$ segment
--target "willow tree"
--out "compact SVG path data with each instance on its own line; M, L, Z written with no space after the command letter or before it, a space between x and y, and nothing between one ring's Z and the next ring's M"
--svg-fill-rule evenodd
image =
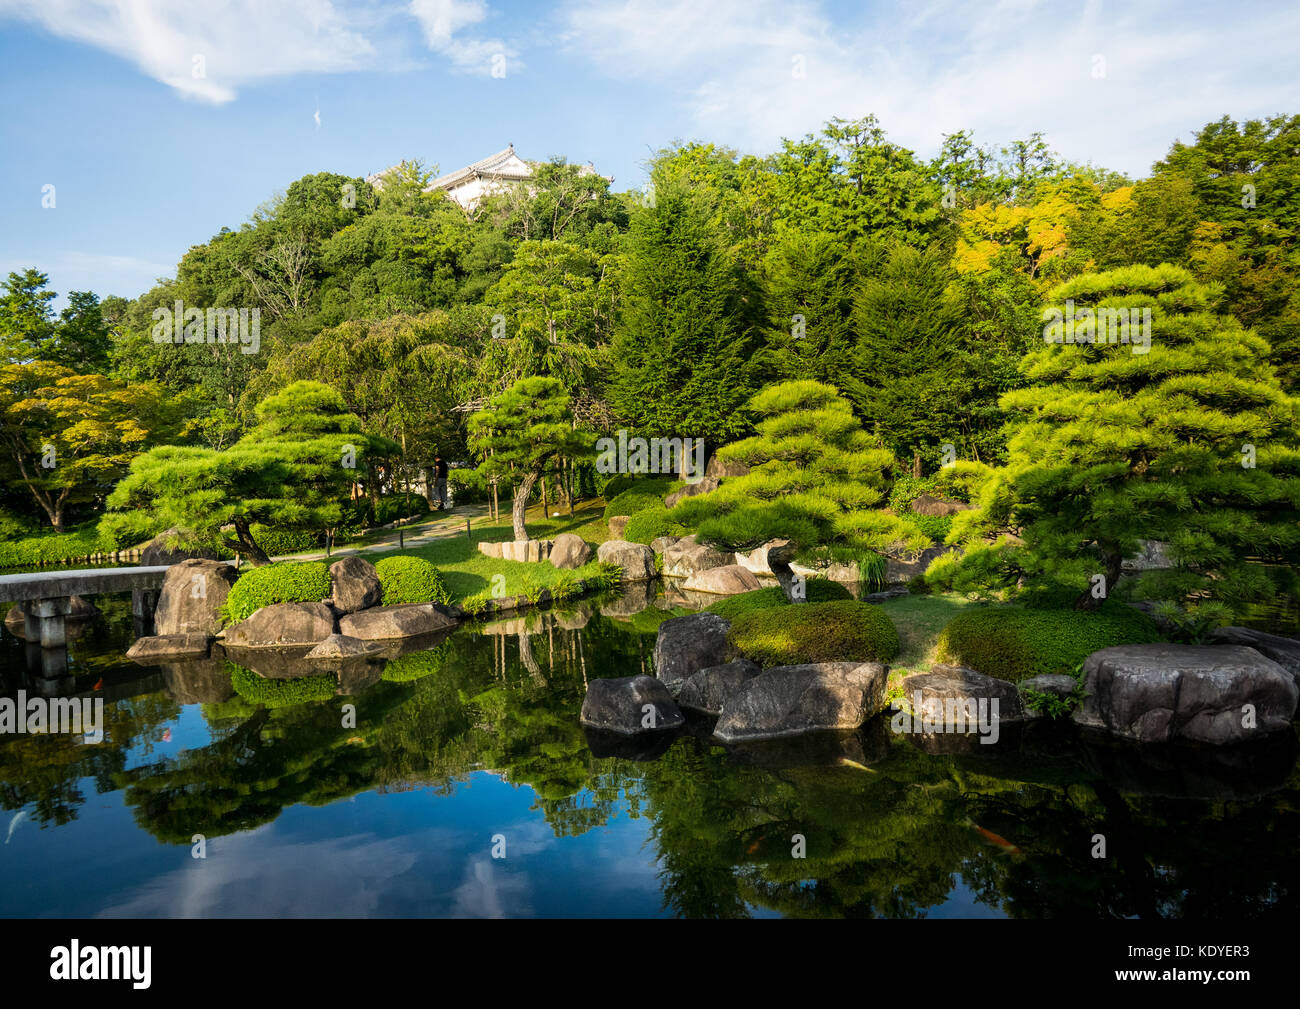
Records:
M834 386L807 380L781 383L764 389L749 401L749 410L759 417L756 435L723 447L718 455L750 466L748 475L726 479L715 491L684 499L672 511L685 525L698 525L700 538L732 550L751 550L773 539L790 539L800 558L811 562L871 560L866 555L881 552L900 540L918 549L930 543L915 527L879 508L887 492L887 470L893 463L893 456L864 431L849 403Z
M492 399L487 407L471 416L469 423L471 448L483 458L478 470L488 480L497 479L514 484L512 519L514 538L519 541L528 539L525 521L527 503L536 484L553 458L579 456L587 450L586 442L575 432L569 397L559 379L532 377L520 380Z
M245 437L224 451L182 446L162 446L136 458L107 501L111 512L102 520L108 529L149 531L147 525L180 528L179 541L187 545L229 548L261 565L270 561L250 530L254 522L278 529L330 529L339 525L358 466L363 466L368 452L396 452L397 445L362 433L360 420L347 410L338 391L317 382L297 382L264 400L256 408L257 424Z
M1008 464L983 489L980 509L957 517L950 540L965 539L973 545L962 565L990 583L1073 590L1078 608L1097 609L1123 576L1123 560L1137 553L1141 540L1167 542L1174 567L1144 575L1137 594L1193 610L1213 600L1222 613L1274 594L1300 553L1300 400L1285 393L1271 364L1268 343L1231 317L1215 313L1219 290L1193 281L1187 270L1169 265L1137 266L1077 277L1049 293L1044 342L1026 355L1022 366L1031 386L1005 394L1001 405L1012 414ZM1127 311L1128 330L1118 330L1117 311Z

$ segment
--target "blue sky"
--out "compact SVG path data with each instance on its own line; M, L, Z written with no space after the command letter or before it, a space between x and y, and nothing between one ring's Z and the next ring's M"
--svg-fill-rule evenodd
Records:
M1300 5L1284 2L952 2L833 3L816 0L564 0L548 4L484 0L180 0L0 0L0 274L31 265L46 271L61 297L74 288L134 296L173 271L180 255L224 226L238 227L258 205L304 174L326 170L361 176L411 156L450 171L513 143L523 158L590 161L620 189L640 187L648 154L677 140L703 139L759 154L832 118L877 114L891 138L929 157L947 132L969 127L980 141L998 146L1038 128L1062 155L1142 176L1176 139L1227 113L1237 119L1300 111ZM54 185L55 207L42 208L42 186Z

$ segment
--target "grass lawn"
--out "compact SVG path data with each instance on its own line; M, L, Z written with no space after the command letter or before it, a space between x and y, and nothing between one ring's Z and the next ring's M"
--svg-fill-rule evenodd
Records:
M428 560L438 568L453 603L481 593L491 594L493 576L500 574L505 576L504 594L508 596L525 594L527 589L550 586L564 574L548 561L533 563L496 559L480 554L477 543L514 540L506 501L502 502L501 519L495 523L483 518L471 523L472 539L462 533L441 538L420 546L400 551L391 550L360 554L371 562L398 554L418 556ZM595 545L609 538L603 518L604 500L596 499L578 504L571 518L565 509L559 517L544 517L540 505L530 508L526 518L530 539L551 539L563 532L575 533ZM594 556L591 563L570 573L579 578L596 572Z
M881 607L894 622L900 636L900 653L891 665L890 688L895 687L900 679L908 674L929 670L931 663L930 656L940 632L955 615L974 603L956 594L904 596L881 603Z

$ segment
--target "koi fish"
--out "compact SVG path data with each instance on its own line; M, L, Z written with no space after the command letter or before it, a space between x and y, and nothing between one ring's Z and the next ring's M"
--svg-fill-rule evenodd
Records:
M765 839L761 836L750 844L746 849L746 854L751 855L758 850L762 841Z
M102 677L94 684L92 689L97 690L101 690L104 685L104 681Z
M172 737L171 729L167 727L162 735L162 742L170 742Z
M978 825L968 821L970 826L986 841L1014 855L1019 855L1024 853L1021 849L1001 836Z
M841 757L837 762L839 766L843 766L850 767L870 773L878 773L874 769L846 757Z

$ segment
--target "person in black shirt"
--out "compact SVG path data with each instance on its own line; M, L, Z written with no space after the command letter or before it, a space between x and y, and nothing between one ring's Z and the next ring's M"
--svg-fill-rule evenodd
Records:
M439 510L449 510L451 506L447 489L448 466L446 462L440 455L436 455L434 462L434 484Z

